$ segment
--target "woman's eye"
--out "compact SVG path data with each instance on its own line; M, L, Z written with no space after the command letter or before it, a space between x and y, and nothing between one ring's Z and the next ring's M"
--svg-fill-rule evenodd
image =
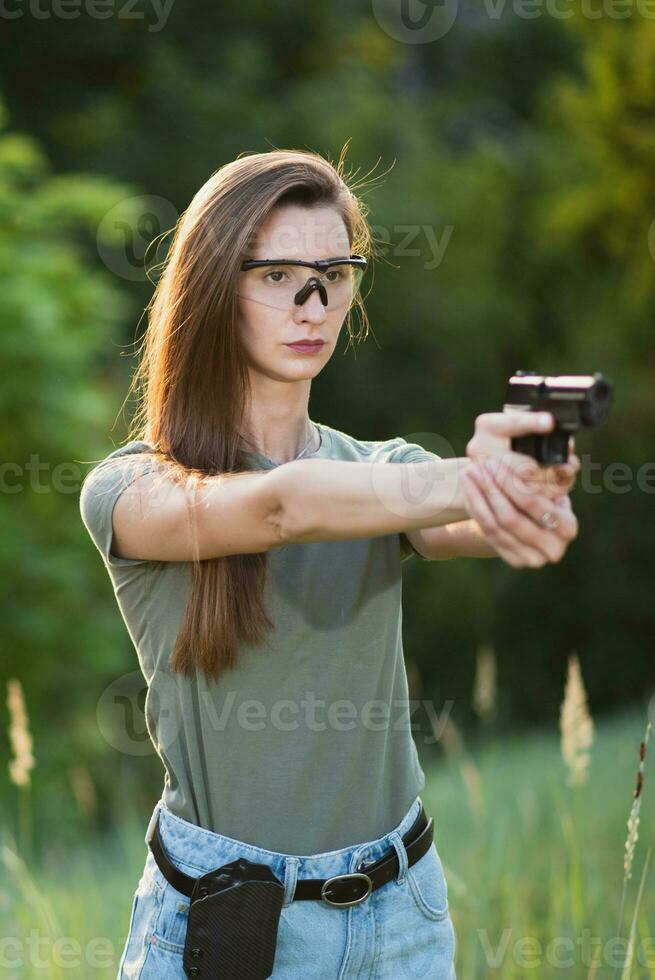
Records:
M278 276L282 277L285 273L281 270L272 270L266 274L265 278L273 276ZM277 283L282 279L274 279L270 281Z

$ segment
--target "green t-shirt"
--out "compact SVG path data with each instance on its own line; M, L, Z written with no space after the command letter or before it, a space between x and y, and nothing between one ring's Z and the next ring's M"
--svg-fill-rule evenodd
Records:
M412 734L402 642L401 562L416 553L402 532L361 539L290 544L268 552L269 571L265 588L266 608L275 625L262 648L241 644L237 669L225 671L216 683L197 673L188 679L170 670L170 657L186 604L192 563L123 559L112 556L112 509L122 489L157 462L144 454L153 448L143 441L132 441L109 454L85 478L80 497L81 518L105 562L122 617L133 642L147 686L145 713L149 736L166 770L162 798L173 813L200 827L271 850L303 855L320 853L381 837L397 824L426 783ZM363 441L320 423L320 449L306 457L375 462L405 462L441 458L400 437L384 441ZM278 464L258 454L250 454L253 468L272 468Z

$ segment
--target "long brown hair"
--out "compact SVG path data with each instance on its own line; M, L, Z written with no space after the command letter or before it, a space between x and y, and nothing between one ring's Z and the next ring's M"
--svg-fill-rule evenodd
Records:
M166 464L166 474L195 492L208 476L252 470L241 453L239 425L247 398L249 378L238 329L236 285L241 264L257 230L274 208L290 204L334 207L343 218L352 252L371 256L376 247L366 218L367 210L344 174L344 148L336 166L315 152L280 150L242 155L216 171L199 190L174 227L170 248L148 308L148 325L142 342L143 354L128 391L137 391L137 408L128 437L150 443L155 457ZM170 662L171 670L190 676L197 669L213 679L236 665L239 643L260 645L274 626L265 609L264 590L268 568L267 553L239 554L200 560L195 549L190 594ZM345 319L349 341L365 339L370 324L359 292ZM355 306L361 315L361 331L354 335L351 317Z

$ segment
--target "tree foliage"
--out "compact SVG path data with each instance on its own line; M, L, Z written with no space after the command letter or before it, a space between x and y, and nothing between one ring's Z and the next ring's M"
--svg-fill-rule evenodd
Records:
M10 39L0 74L13 128L0 136L0 257L4 287L0 297L5 456L23 466L33 453L54 464L97 460L123 439L111 430L127 386L119 349L130 342L153 285L107 274L96 238L103 217L119 202L128 212L135 195L157 195L178 215L214 169L246 150L309 148L336 160L345 141L357 179L379 175L364 192L382 254L367 302L374 335L355 351L338 350L312 389L312 416L366 439L404 435L444 455L463 455L477 413L501 410L507 377L519 368L555 373L602 371L616 382L616 398L609 424L577 438L584 471L572 496L581 531L562 563L536 571L514 570L497 559L405 564L405 650L421 671L424 696L455 701L454 714L468 715L477 647L491 641L499 653L503 721L556 720L569 652L579 651L593 711L640 698L654 686L652 640L653 464L648 467L655 426L652 391L655 234L655 75L653 22L633 10L631 20L586 16L522 18L507 4L493 17L488 3L466 9L446 36L427 44L399 43L365 9L341 0L328 6L290 3L215 4L194 0L174 7L162 30L153 30L152 11L143 19L8 20L4 29ZM5 616L6 667L23 678L44 730L35 750L66 758L70 743L43 737L53 722L91 756L103 754L93 717L93 691L136 662L103 570L80 525L76 494L30 491L4 497L12 510L1 559L15 590ZM39 46L38 80L30 57Z

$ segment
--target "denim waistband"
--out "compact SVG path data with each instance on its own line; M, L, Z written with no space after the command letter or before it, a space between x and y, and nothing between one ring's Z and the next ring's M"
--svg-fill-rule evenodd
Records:
M308 855L293 855L261 848L205 829L191 823L174 814L160 798L155 805L145 836L145 843L149 841L158 817L160 838L170 860L178 869L193 877L198 877L242 855L252 862L266 864L285 885L284 905L291 901L297 878L326 878L336 874L352 873L361 862L372 863L392 847L396 850L399 860L398 880L403 878L407 868L407 854L401 839L415 821L420 811L421 799L418 795L398 825L382 837L331 851Z

